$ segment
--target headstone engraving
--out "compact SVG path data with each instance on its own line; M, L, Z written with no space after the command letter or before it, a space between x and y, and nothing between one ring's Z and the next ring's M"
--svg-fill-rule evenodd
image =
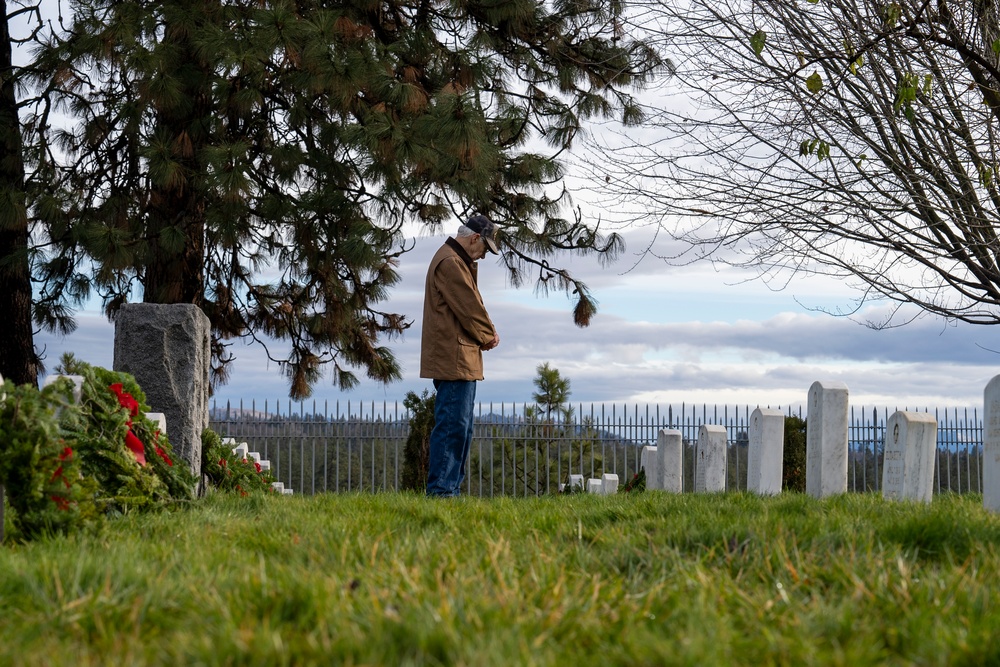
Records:
M983 474L983 490L984 506L988 509L994 511L1000 511L1000 375L992 378L984 389Z
M618 475L613 473L606 473L602 475L601 482L601 490L604 495L611 495L617 493L619 482Z
M751 414L749 422L748 438L747 490L762 495L774 495L781 493L782 481L784 426L784 415L780 410L757 408Z
M661 429L658 433L656 450L657 454L656 459L657 484L656 488L674 493L681 493L683 489L683 439L681 431L674 429Z
M937 434L937 423L932 414L898 411L890 416L886 426L882 483L883 495L886 499L928 502L932 500L934 464Z
M841 382L817 382L811 386L808 394L806 484L806 493L817 498L847 492L848 448L848 387Z
M207 316L196 306L189 304L167 304L135 303L122 305L115 323L114 370L131 374L145 393L149 406L165 414L171 426L171 441L179 455L185 459L197 477L201 475L201 436L208 423L209 372L211 359L210 338L210 323Z
M704 424L700 426L696 451L696 469L695 492L725 492L726 479L727 432L724 426Z
M644 446L640 453L640 467L645 470L647 490L652 490L659 489L659 477L657 469L658 464L657 455L657 447L648 446Z

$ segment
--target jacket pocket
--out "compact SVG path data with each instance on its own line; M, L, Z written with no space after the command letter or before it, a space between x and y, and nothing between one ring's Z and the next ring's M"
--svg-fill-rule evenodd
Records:
M459 336L457 353L456 366L459 373L463 379L472 380L477 380L482 378L482 355L479 344L463 336Z

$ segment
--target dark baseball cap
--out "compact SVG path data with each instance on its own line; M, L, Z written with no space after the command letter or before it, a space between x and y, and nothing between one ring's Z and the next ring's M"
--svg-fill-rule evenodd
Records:
M495 238L496 227L492 221L484 215L480 214L473 214L464 225L481 236L488 250L494 254L498 254L498 249Z

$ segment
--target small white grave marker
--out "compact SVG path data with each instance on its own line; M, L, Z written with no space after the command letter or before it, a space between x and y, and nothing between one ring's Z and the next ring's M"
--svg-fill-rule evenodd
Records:
M699 429L696 459L695 492L720 492L725 491L726 479L726 456L727 434L724 426L702 424Z
M848 387L842 383L836 382L825 383L817 381L810 388L808 396L807 437L807 469L806 490L809 495L818 498L847 492L848 452Z
M683 489L683 437L681 431L673 429L662 429L658 432L657 441L657 462L656 466L657 482L656 488L673 493L681 493ZM647 489L648 487L648 474L647 476Z
M574 492L578 490L585 490L584 482L584 478L582 474L570 474L569 479L570 491Z
M986 386L984 391L983 454L983 496L985 508L994 511L1000 511L1000 375L992 378Z
M602 480L595 478L589 478L587 481L587 493L602 494Z
M781 493L783 464L784 416L780 410L756 408L750 416L748 433L749 439L747 473L747 490L762 495L773 495Z
M601 492L606 495L611 495L617 493L619 482L618 474L608 473L602 474L601 485Z
M657 459L657 447L648 446L644 446L640 453L640 468L645 470L647 490L654 490L659 488L657 485L659 478L657 471L658 460Z
M148 419L156 424L157 428L161 434L166 435L167 431L166 418L164 413L156 413L150 412L145 415L147 419Z
M82 388L84 381L84 377L77 375L48 375L42 385L44 387L49 385L61 378L68 378L74 383L73 396L74 402L79 404L82 394Z
M932 499L934 464L937 434L937 422L931 414L897 411L887 421L882 484L884 498L896 500L914 500L929 503Z

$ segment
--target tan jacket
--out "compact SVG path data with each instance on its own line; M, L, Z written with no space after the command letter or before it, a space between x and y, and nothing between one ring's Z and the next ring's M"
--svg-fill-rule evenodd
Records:
M450 237L431 260L427 273L425 284L421 349L420 377L441 380L483 380L482 346L494 340L495 328L486 310L477 286L478 267L461 245Z

